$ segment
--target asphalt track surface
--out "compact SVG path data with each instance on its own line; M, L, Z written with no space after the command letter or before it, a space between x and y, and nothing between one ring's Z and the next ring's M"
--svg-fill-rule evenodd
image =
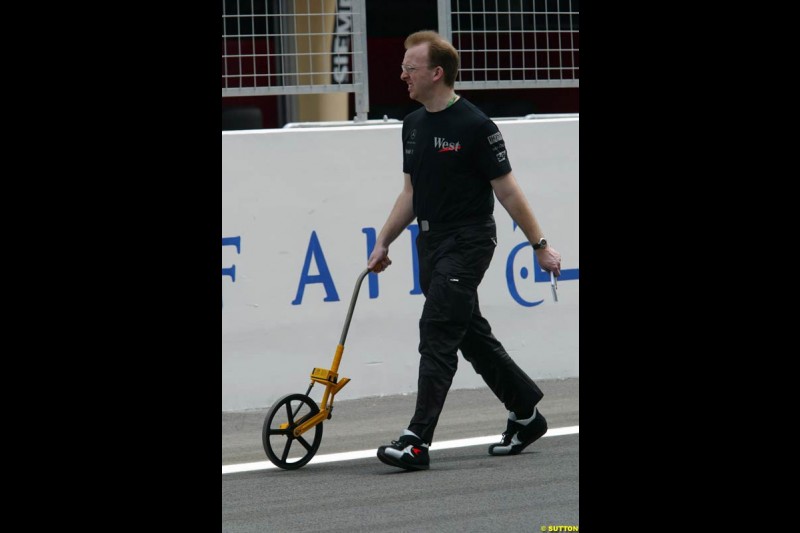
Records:
M518 456L489 457L486 444L431 450L431 470L410 472L382 464L373 454L366 458L309 464L292 472L275 468L268 461L260 440L266 409L222 413L222 531L227 533L262 532L516 532L567 531L566 526L579 526L579 438L578 379L537 381L545 395L538 407L548 420L549 432ZM315 459L332 454L376 449L398 437L411 418L416 394L336 401L332 419L324 422L322 442ZM506 410L488 389L450 391L433 443L496 435L498 440L505 427ZM223 473L239 467L250 468L246 471Z

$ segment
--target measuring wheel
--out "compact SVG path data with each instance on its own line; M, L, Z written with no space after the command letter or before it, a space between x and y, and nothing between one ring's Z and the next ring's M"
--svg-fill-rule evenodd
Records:
M271 462L282 469L292 470L302 467L312 459L320 446L323 429L322 424L324 420L329 420L332 415L334 397L351 379L344 377L340 377L338 371L348 331L361 284L370 271L369 267L358 276L340 339L335 352L331 368L314 368L311 374L311 382L305 394L296 393L284 396L275 402L266 415L262 432L262 440L264 449ZM321 384L326 388L321 401L321 409L308 395L315 384Z
M311 460L320 446L323 430L322 422L317 424L298 437L294 435L294 429L321 411L316 403L308 396L300 393L295 393L284 396L276 401L267 413L262 430L262 440L265 452L272 463L281 468L289 470L301 468Z

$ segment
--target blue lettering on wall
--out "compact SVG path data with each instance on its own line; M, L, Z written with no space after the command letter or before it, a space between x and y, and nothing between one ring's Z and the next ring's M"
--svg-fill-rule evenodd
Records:
M412 224L406 228L411 234L411 241L413 273L413 280L414 284L412 289L409 294L413 295L422 294L419 278L419 269L418 252L416 242L419 232L419 226L416 224Z
M362 228L362 232L367 236L367 259L372 253L376 243L376 232L374 228L368 227ZM379 295L378 274L372 272L368 275L369 297L371 299L376 299Z
M416 244L416 239L419 232L419 228L417 224L411 224L406 229L410 232L412 260L413 287L409 294L413 295L422 294L419 279L419 275L418 254ZM369 227L361 228L367 239L367 257L369 258L373 251L377 240L375 228ZM378 274L371 273L368 275L369 285L369 295L370 299L376 299L379 295Z
M532 302L526 300L519 294L514 277L513 267L514 259L519 251L528 246L531 246L529 242L523 242L513 248L508 257L506 267L506 279L510 294L515 301L521 305L527 307L532 307L540 304L545 300L540 300ZM520 276L524 279L527 278L528 274L527 268L523 267L520 272ZM537 266L535 254L533 254L534 264Z
M506 267L506 279L509 291L513 299L519 304L526 307L532 307L540 304L545 300L531 301L526 300L519 294L514 276L513 266L514 260L519 251L528 246L531 246L529 242L523 242L513 248L508 257ZM539 264L535 252L531 249L533 260L533 281L536 283L550 283L550 274L542 269ZM574 280L579 279L579 269L562 269L558 281ZM520 278L527 279L529 275L528 269L525 267L520 268ZM513 227L516 231L517 225L515 221Z
M324 302L335 302L340 300L316 231L312 231L303 266L295 299L291 302L293 306L302 304L305 287L310 284L322 284L325 291ZM533 267L531 272L528 267L521 267L518 272L514 272L514 262L520 251L532 245L526 241L515 246L508 255L505 272L507 287L512 298L520 305L526 307L533 307L541 304L545 300L528 300L520 294L518 287L519 279L526 280L530 277L533 283L550 283L549 273L543 270L539 264L535 253L531 250ZM419 225L412 224L407 227L411 243L413 286L409 294L414 295L422 294L419 277L419 261L416 241L419 234ZM377 240L376 228L364 227L361 231L365 235L367 258L373 253ZM377 274L371 272L368 277L369 281L369 299L379 298L379 279ZM562 269L559 281L579 280L579 269ZM236 246L240 251L240 237L223 238L223 246L227 245ZM228 268L223 268L223 275L228 275L235 282L235 264ZM318 274L310 274L312 259L317 266ZM516 222L513 229L517 228Z
M241 239L240 235L235 237L222 237L222 246L235 246L237 254L241 254ZM236 265L234 264L227 268L222 267L222 276L229 276L232 282L236 282Z
M306 285L318 283L322 283L326 293L325 302L339 301L339 297L329 270L319 241L315 231L312 232L303 267L296 297L291 303L295 305L301 304ZM314 275L309 274L312 258L313 258L320 274Z

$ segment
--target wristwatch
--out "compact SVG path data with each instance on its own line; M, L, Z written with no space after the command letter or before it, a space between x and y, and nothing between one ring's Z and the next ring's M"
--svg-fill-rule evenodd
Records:
M547 242L545 238L541 238L538 242L532 245L533 249L536 250L542 249L547 247Z

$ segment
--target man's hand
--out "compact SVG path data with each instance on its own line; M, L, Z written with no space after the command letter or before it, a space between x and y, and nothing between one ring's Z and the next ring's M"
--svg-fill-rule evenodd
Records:
M537 250L536 251L538 261L542 269L549 272L553 272L556 277L560 277L561 263L561 254L549 245L547 247Z
M376 245L368 260L368 268L375 273L379 273L385 270L392 262L388 256L388 247L384 247Z

